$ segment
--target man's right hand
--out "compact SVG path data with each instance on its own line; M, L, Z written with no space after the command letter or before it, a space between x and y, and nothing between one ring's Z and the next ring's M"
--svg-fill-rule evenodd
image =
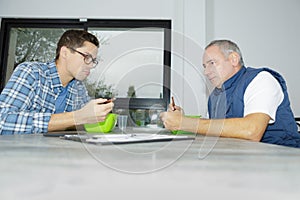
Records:
M106 119L106 115L111 111L114 105L114 104L112 101L107 103L107 99L106 99L98 98L100 99L96 99L92 100L88 103L82 108L76 111L74 111L74 116L75 124L78 125L91 123L95 123L103 121Z
M174 107L171 102L168 107L168 111L176 111L174 110L178 111L182 111L182 108L181 107L176 105Z

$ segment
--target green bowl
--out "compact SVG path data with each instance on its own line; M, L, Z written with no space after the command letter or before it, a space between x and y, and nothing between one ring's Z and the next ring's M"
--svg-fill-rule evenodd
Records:
M173 134L177 134L175 135L184 134L196 134L191 132L179 130L174 130L170 132ZM187 117L195 118L199 118L202 116L200 115L184 115Z
M92 124L84 124L84 126L85 130L89 133L106 133L110 132L115 128L117 121L117 114L111 113L110 112L107 116L105 121Z

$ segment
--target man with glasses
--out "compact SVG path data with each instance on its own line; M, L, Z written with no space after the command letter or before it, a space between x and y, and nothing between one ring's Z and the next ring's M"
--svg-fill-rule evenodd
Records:
M173 130L181 130L193 132L206 135L237 138L287 146L294 147L300 147L300 135L297 131L296 123L291 109L285 81L281 75L274 71L268 68L257 68L245 67L240 49L234 42L227 40L214 40L205 49L203 60L204 74L215 88L211 93L208 102L208 109L209 119L200 118L200 119L189 118L184 116L180 107L170 104L169 111L160 114L166 128Z
M90 72L98 63L96 58L99 46L99 41L94 35L82 30L67 30L61 37L57 45L55 60L47 63L33 62L24 62L17 66L7 84L0 95L0 134L19 134L42 133L69 129L86 123L94 123L105 120L106 116L112 109L114 104L112 102L105 104L106 99L95 99L91 100L82 81L86 79Z

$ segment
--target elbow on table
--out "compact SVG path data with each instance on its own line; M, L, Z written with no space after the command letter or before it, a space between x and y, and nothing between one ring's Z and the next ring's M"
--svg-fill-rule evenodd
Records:
M268 125L269 119L270 121L270 116L264 113L255 113L247 115L243 119L243 126L245 133L244 135L248 140L260 142L262 138Z

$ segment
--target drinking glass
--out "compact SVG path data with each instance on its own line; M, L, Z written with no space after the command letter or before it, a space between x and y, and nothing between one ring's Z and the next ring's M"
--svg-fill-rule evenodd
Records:
M124 133L126 129L128 116L126 115L118 115L118 119L117 120L118 126L122 133Z

